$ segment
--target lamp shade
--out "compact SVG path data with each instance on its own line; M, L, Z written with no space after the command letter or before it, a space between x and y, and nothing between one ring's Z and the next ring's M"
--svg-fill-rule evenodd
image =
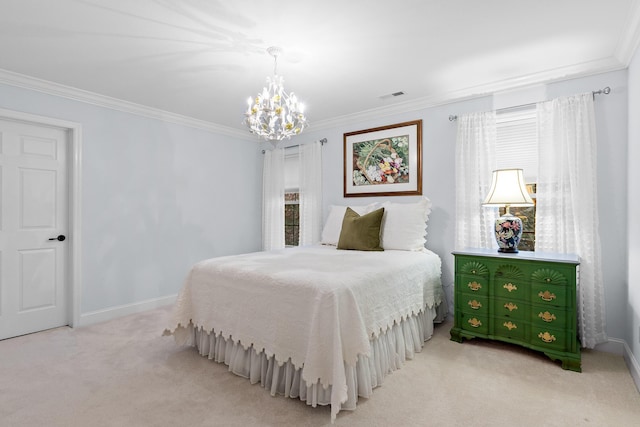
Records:
M502 169L493 171L491 188L483 203L486 206L533 206L534 204L526 189L522 169Z

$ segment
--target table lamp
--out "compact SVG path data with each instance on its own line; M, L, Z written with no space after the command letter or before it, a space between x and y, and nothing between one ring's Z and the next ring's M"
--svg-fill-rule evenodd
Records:
M534 205L533 201L527 191L524 181L522 169L502 169L493 171L492 183L489 193L483 202L483 206L494 206L505 207L505 214L498 218L495 223L495 234L497 243L499 248L497 252L518 253L517 247L522 236L522 222L520 218L511 214L509 210L511 206L517 207L532 206Z

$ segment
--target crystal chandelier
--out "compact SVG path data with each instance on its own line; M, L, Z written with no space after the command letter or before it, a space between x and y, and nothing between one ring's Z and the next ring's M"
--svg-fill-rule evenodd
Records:
M266 50L274 59L274 73L273 78L267 77L267 86L254 98L249 98L244 123L249 127L250 132L270 141L279 141L301 133L307 125L306 118L303 112L303 105L299 102L293 92L287 94L284 90L282 77L277 75L277 59L282 50L277 47L271 47Z

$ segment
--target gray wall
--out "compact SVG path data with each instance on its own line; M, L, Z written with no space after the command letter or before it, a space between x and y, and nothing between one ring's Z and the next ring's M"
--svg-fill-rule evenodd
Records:
M627 239L626 219L627 215L627 182L625 157L627 150L627 71L618 71L546 85L547 99L596 90L610 85L612 94L597 96L595 105L598 134L598 163L599 209L607 319L608 337L626 339L625 308L627 304L627 260L623 255ZM449 298L452 294L453 272L453 259L451 252L454 248L455 184L455 153L456 123L448 121L448 115L493 110L493 97L487 96L408 113L355 123L329 130L307 133L303 136L309 140L325 137L330 141L323 149L324 196L325 216L329 204L364 204L385 199L379 198L343 198L342 160L343 156L343 133L417 119L423 119L423 194L433 201L433 210L428 223L427 247L441 256L443 263L443 281ZM416 199L411 197L393 197L394 200L408 202Z
M627 283L628 287L628 299L626 309L626 318L627 332L625 337L636 361L640 361L640 286L638 278L640 277L640 227L635 223L636 215L640 210L640 192L637 187L640 181L640 60L640 48L635 54L629 69L629 125L627 162L628 166L628 180L630 184L627 190L628 200L627 212L628 218L624 225L628 236L628 249L627 253L628 269Z
M82 125L83 154L82 163L82 257L81 314L165 297L177 293L191 265L196 261L210 257L259 250L261 245L261 183L262 155L256 143L71 100L11 86L0 85L0 108L77 122Z
M180 126L10 86L0 85L0 107L78 122L83 125L83 290L82 313L176 294L191 263L204 258L260 250L261 157L259 144ZM627 243L627 201L627 71L617 71L547 85L547 98L591 91L610 85L612 94L595 98L599 142L598 161L599 207L607 314L608 337L631 340L625 308L631 303L637 330L640 292L627 291L627 258L623 255ZM303 142L326 137L328 142L323 149L324 196L325 216L329 204L365 204L382 198L343 198L343 133L417 119L423 119L423 192L434 204L428 227L427 247L440 255L443 261L443 282L451 296L453 264L455 197L454 163L456 124L448 120L448 115L493 109L493 98L488 96L402 114L390 115L323 130L305 132L296 142ZM636 65L631 75L636 84L640 76ZM396 197L397 201L413 201L416 197ZM640 128L631 126L630 131L637 134ZM635 345L636 360L640 351Z
M491 110L492 100L491 96L477 99L440 106L419 111L351 124L316 133L310 132L306 137L310 139L327 138L329 142L323 149L323 200L326 216L329 205L367 204L376 201L392 200L398 202L411 202L417 200L419 196L402 196L386 198L376 197L343 197L343 134L349 132L413 120L423 119L423 194L432 201L432 210L427 228L427 247L441 257L443 265L443 282L449 298L449 305L452 310L453 259L451 252L454 248L455 182L454 160L455 156L456 123L448 120L449 114L460 114L476 111Z

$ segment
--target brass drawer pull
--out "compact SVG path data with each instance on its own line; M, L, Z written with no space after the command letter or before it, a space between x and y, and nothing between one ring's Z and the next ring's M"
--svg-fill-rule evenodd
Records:
M549 302L555 299L556 297L556 295L547 290L548 291L540 292L539 292L538 296L543 300Z
M477 328L481 326L482 326L482 322L479 320L475 318L472 318L468 320L468 322L472 327Z
M505 290L506 288L508 292L511 292L518 289L516 285L514 285L511 283L506 283L508 284L504 284L503 287Z
M517 305L512 303L512 302L507 303L509 304L504 304L504 308L508 309L511 312L518 309L518 307Z
M471 309L477 310L482 307L482 303L479 302L475 300L472 300L468 301L468 305L472 308Z
M473 282L469 282L467 286L473 291L477 291L482 288L482 285L474 281Z
M539 338L543 341L547 343L551 343L555 341L556 341L556 337L548 332L543 332L545 333L540 332L538 335Z
M540 318L544 321L549 323L555 320L556 320L556 316L553 314L547 311L544 313L540 312L538 316Z
M511 331L513 329L517 329L517 325L509 321L510 322L506 322L502 325Z

